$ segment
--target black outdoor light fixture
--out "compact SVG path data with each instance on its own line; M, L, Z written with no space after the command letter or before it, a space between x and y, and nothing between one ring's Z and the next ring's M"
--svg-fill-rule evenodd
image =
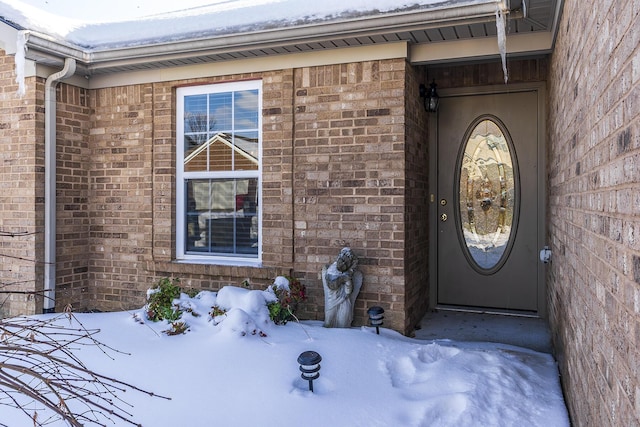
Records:
M299 355L297 360L300 365L301 378L308 381L310 391L313 392L313 380L319 378L320 364L322 358L317 352L313 351L305 351Z
M436 112L438 108L439 102L439 96L436 90L437 85L434 79L428 90L424 84L420 84L419 89L419 93L420 97L424 99L424 107L427 112Z
M368 313L371 326L375 326L376 330L376 334L379 334L379 328L383 323L384 315L384 309L379 306L373 306L368 309L367 312Z

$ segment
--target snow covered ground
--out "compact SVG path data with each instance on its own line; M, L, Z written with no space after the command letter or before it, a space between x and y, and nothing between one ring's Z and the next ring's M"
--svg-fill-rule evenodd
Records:
M268 320L264 292L227 287L220 293L202 292L195 299L182 295L182 303L201 315L184 314L183 318L190 326L185 335L169 336L161 331L168 329L167 323L147 321L143 309L132 312L77 314L77 318L87 329L100 328L96 339L127 354L109 351L109 357L94 347L84 347L76 353L91 369L168 397L169 401L129 391L121 396L131 407L132 419L147 427L186 426L202 427L217 425L239 427L275 426L283 427L430 426L523 426L568 427L569 423L561 392L556 364L550 355L501 344L414 340L384 328L378 336L374 328L326 329L317 321L290 322L280 327ZM322 357L320 376L314 383L314 393L309 391L307 382L301 379L297 358L303 351L317 351ZM33 425L25 416L3 407L0 413L0 424L16 427ZM214 304L225 306L227 313L212 320L208 315ZM70 324L65 316L59 316L60 324Z

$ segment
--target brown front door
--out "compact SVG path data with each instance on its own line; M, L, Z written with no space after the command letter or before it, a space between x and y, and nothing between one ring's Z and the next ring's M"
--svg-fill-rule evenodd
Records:
M539 254L542 231L541 222L543 198L540 186L539 149L542 139L539 123L539 90L524 90L519 92L448 96L441 99L438 115L437 166L437 194L434 201L437 205L437 299L439 305L475 308L539 312L544 304L541 291L542 283Z

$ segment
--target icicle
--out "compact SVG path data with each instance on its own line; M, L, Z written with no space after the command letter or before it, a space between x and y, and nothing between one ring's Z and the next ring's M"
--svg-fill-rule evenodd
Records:
M26 43L26 31L19 31L17 35L17 48L15 56L15 67L16 77L15 81L18 85L18 89L16 94L20 99L24 96L26 92L25 83L25 72L26 50L27 50Z
M502 62L504 77L505 85L508 80L508 76L506 60L506 19L499 7L496 10L496 17L497 37L499 50Z

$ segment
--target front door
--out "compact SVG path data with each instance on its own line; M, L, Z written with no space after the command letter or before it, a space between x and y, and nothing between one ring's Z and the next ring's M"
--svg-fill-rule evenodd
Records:
M441 98L438 116L437 161L437 194L434 201L437 205L437 303L441 306L453 306L470 308L526 311L539 313L544 305L542 273L538 255L543 235L543 204L541 156L542 134L540 124L539 97L543 96L539 89L528 89L515 92L454 95Z

